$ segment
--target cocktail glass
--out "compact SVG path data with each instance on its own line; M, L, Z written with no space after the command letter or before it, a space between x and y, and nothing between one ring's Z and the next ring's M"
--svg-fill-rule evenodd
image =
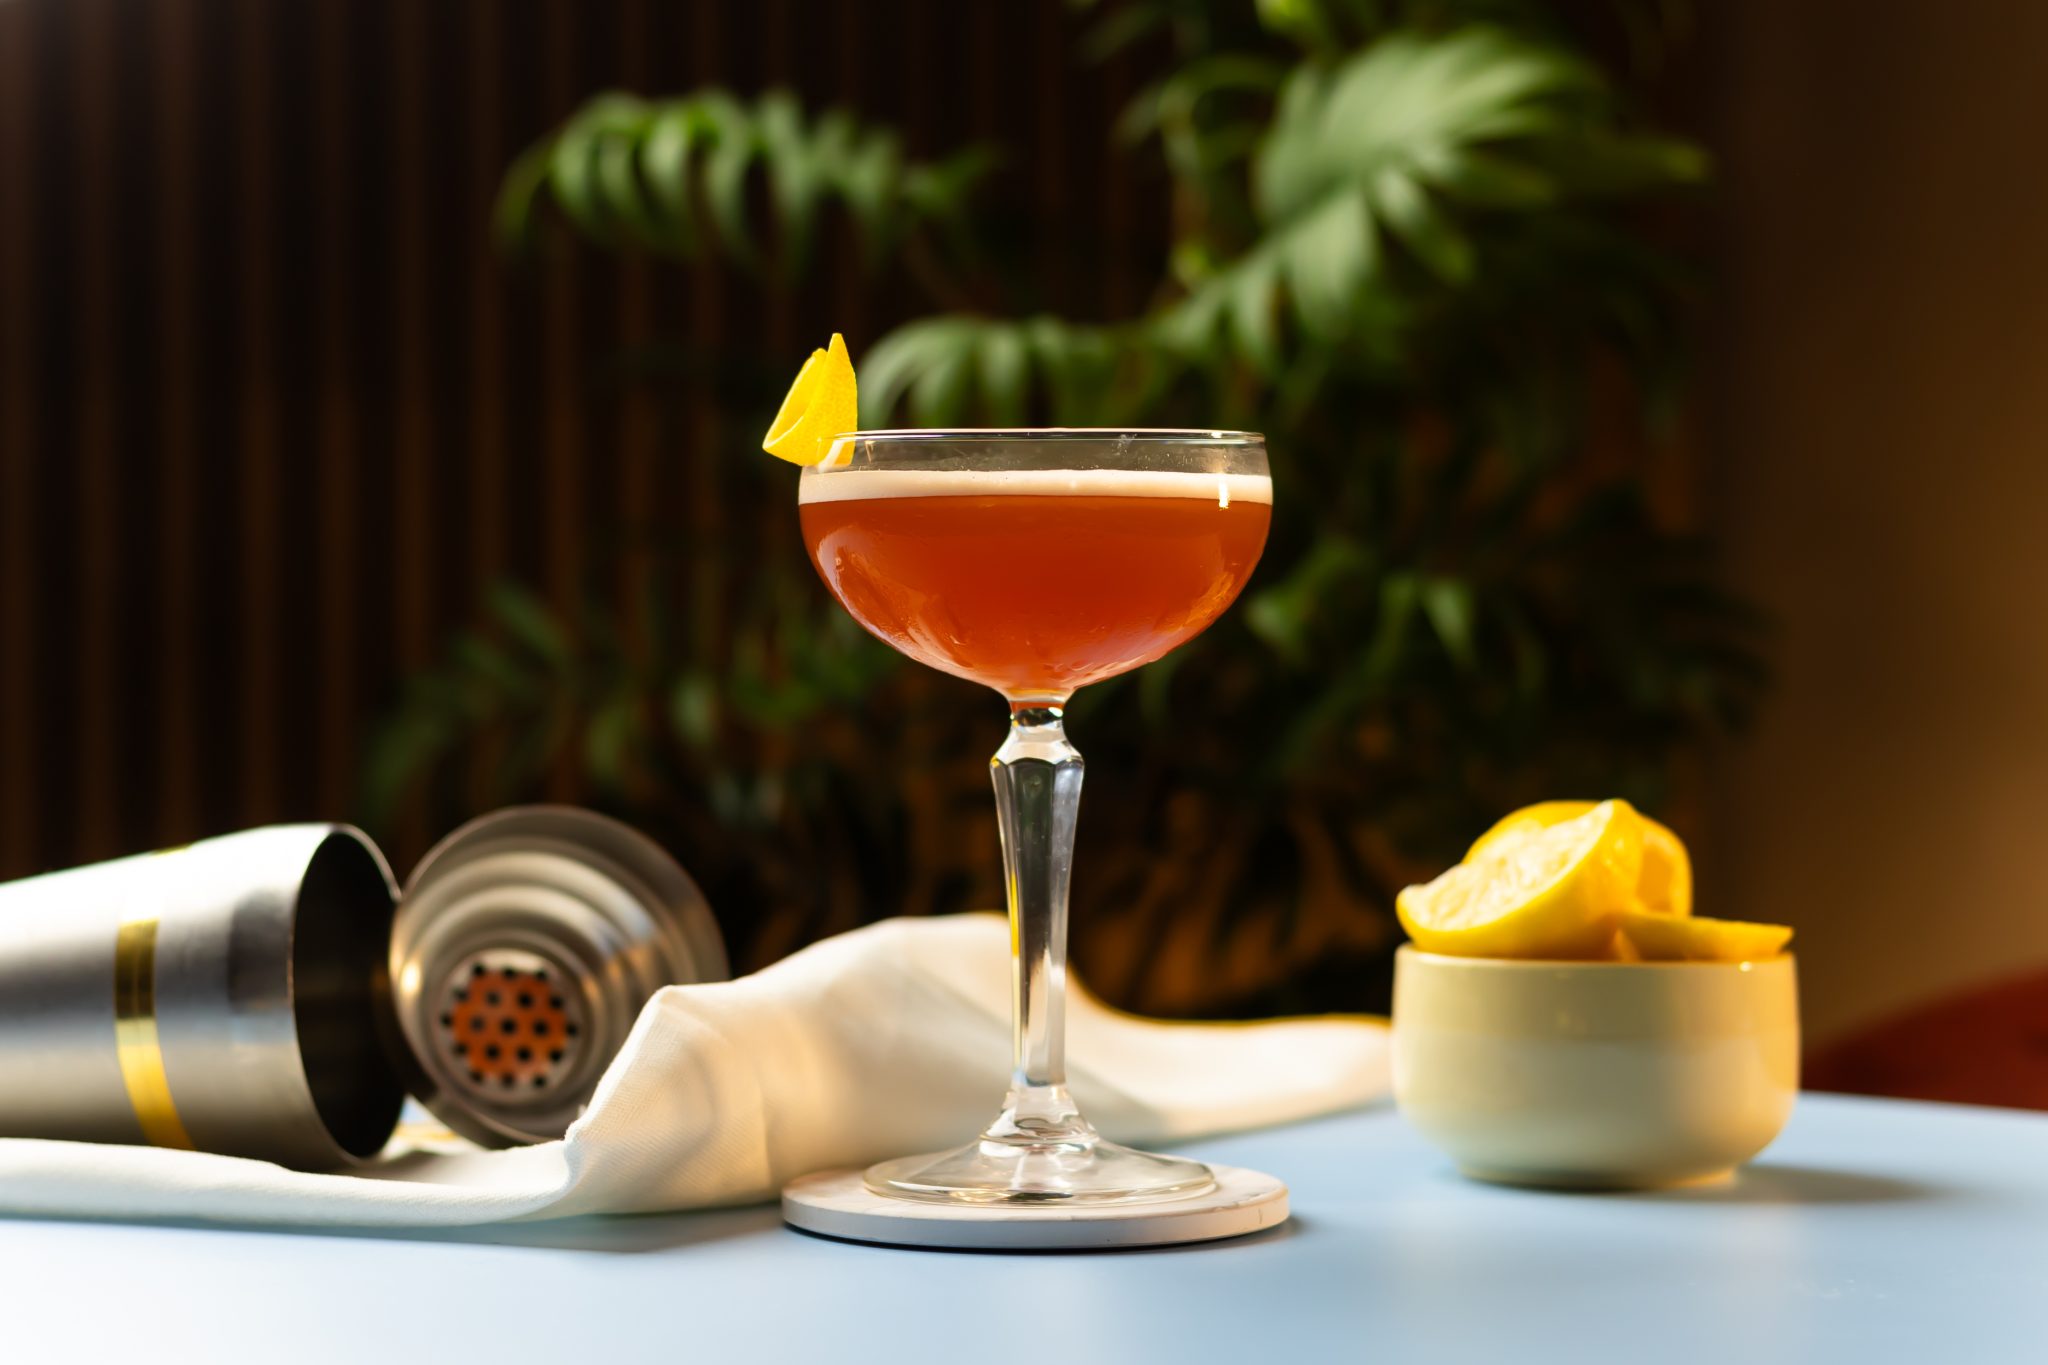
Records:
M892 1159L867 1171L868 1188L888 1196L973 1204L1130 1203L1195 1195L1214 1186L1209 1169L1191 1160L1136 1151L1101 1138L1078 1110L1065 1085L1063 1028L1068 892L1083 762L1063 729L1063 708L1075 690L1159 658L1206 628L1237 597L1260 555L1270 522L1271 490L1263 438L1250 433L1166 430L1027 429L853 432L838 437L826 459L803 470L798 498L805 541L825 583L861 625L912 659L1000 691L1011 707L1010 733L992 759L1013 949L1013 1073L1001 1113L976 1140L954 1151Z

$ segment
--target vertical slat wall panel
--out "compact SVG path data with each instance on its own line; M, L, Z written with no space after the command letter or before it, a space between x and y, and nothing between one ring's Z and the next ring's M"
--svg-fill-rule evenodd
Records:
M545 502L545 584L549 598L559 610L572 611L580 594L582 562L581 520L585 506L582 485L583 446L577 396L585 359L579 327L579 270L567 265L550 270L544 289L545 378L544 469L541 486ZM579 35L574 21L573 0L548 0L544 21L546 116L551 123L569 113L579 93L575 77ZM566 761L557 764L548 777L548 796L555 801L574 801L578 790L574 768Z
M118 171L117 120L126 97L116 78L117 0L76 0L66 9L70 25L69 103L75 141L72 253L64 290L77 315L72 334L75 488L68 548L75 557L79 597L74 614L76 713L68 737L78 764L76 794L70 812L76 849L104 848L116 844L116 798L122 717L115 706L115 641L123 559L117 518L116 465L123 397L117 378L114 183Z
M655 497L654 473L657 454L657 413L647 385L632 382L621 396L619 439L621 468L615 517L622 536L618 589L624 601L637 602L648 588L653 566L647 551L646 522ZM616 272L618 292L618 333L620 344L635 358L652 340L653 318L649 262L637 252L622 260ZM620 0L617 51L620 85L634 93L648 93L649 39L648 0ZM644 649L646 642L639 638L640 613L627 617L629 643Z
M1071 289L1074 273L1066 249L1072 229L1066 221L1071 210L1066 149L1062 135L1063 101L1051 99L1034 102L1036 163L1032 180L1035 201L1049 230L1040 233L1037 272L1046 289L1058 297ZM1041 89L1058 89L1073 63L1072 51L1063 41L1062 27L1049 16L1039 16L1031 50L1032 84Z
M156 172L152 223L157 248L151 271L157 311L155 362L158 375L156 513L158 535L152 629L147 633L156 653L156 704L140 711L156 732L140 750L155 754L153 841L168 845L187 835L186 822L197 803L196 588L194 557L198 512L195 486L197 401L193 332L197 301L194 207L196 159L194 116L196 47L195 0L164 0L151 6L150 42L154 50L151 154Z
M514 151L504 129L506 32L502 0L471 0L461 17L467 87L464 114L465 197L458 214L460 230L467 235L466 324L467 451L464 463L466 484L447 514L468 524L469 554L457 608L477 606L508 570L508 442L510 430L506 376L508 311L505 294L504 264L486 239L501 173ZM499 754L484 745L472 758L464 790L486 791Z
M0 867L21 873L43 865L43 823L36 780L43 757L42 726L36 714L40 592L37 583L39 501L37 408L41 379L35 319L40 309L37 216L28 209L36 188L36 158L41 132L35 116L38 81L36 28L42 12L25 4L0 5L0 817Z
M829 90L829 100L840 106L858 109L865 107L864 96L869 87L868 65L859 43L862 16L856 5L831 6L831 45L834 73ZM832 277L831 315L837 327L862 348L871 340L865 294L859 276L853 271L835 271ZM817 98L827 98L827 89L822 87L816 93ZM985 137L985 131L977 129L974 136Z
M813 108L836 102L900 127L916 154L945 154L972 137L1000 141L1008 153L988 207L1005 236L1042 243L1010 302L1093 315L1130 297L1158 254L1157 196L1099 153L1114 109L1107 77L1078 58L1078 19L1056 0L1002 6L895 0L839 4L538 0L0 0L0 878L273 819L355 818L365 741L411 671L474 616L490 583L513 577L561 605L637 589L652 563L629 550L652 532L717 535L725 421L714 363L777 343L794 353L837 326L862 346L921 301L878 297L828 241L820 274L783 298L714 266L679 267L574 250L508 263L488 238L489 209L508 158L598 89L676 92L714 82L745 94L787 83ZM635 347L668 340L695 362L665 400L625 362ZM392 841L401 868L435 830L414 825ZM716 614L687 606L687 628L717 637ZM544 794L573 800L579 788L565 767Z
M313 10L316 61L314 87L315 240L311 257L318 280L315 308L316 377L312 402L315 435L304 454L317 462L317 515L313 522L318 561L311 627L318 676L309 708L317 733L302 750L316 756L319 806L326 811L346 811L354 789L358 734L362 723L355 680L361 518L356 507L361 483L355 466L362 427L352 359L360 304L349 251L354 238L346 211L357 199L352 150L359 133L349 116L349 94L358 85L347 38L348 0L321 0Z
M409 673L430 661L438 613L432 545L438 508L433 477L436 429L429 388L430 378L428 268L430 213L426 175L430 120L426 105L428 5L399 0L387 6L391 28L392 116L386 144L390 160L389 211L391 254L388 342L394 415L388 501L380 516L392 529L392 621L396 667ZM409 808L401 814L399 842L414 847L427 837L421 810Z
M282 459L277 396L277 222L271 161L276 117L271 86L276 66L272 17L277 8L266 0L238 0L234 7L235 124L234 177L240 279L235 382L238 389L237 466L240 500L239 720L239 817L250 824L274 817L283 804L279 781L282 696L279 528L279 465Z
M685 463L690 475L684 497L687 530L693 547L707 545L718 529L720 462L709 456L719 436L716 389L706 364L694 365L689 404L694 420L686 442L695 456ZM693 359L714 355L724 323L725 282L721 271L702 263L690 270L688 332ZM684 79L695 88L719 79L724 31L720 6L704 5L695 7L691 46L692 59ZM719 624L715 602L685 592L678 595L690 617L689 630L698 638L718 632Z
M1129 176L1118 174L1115 165L1106 165L1095 181L1101 188L1102 206L1101 227L1104 238L1112 243L1131 240L1134 232L1134 187ZM1138 296L1132 261L1128 252L1111 250L1099 255L1104 273L1101 293L1111 315L1119 317L1138 311L1145 301ZM1107 67L1107 94L1113 106L1121 107L1134 91L1128 52L1114 57Z
M395 122L389 144L392 155L390 197L393 268L389 339L397 413L393 460L393 499L388 516L395 530L397 590L394 604L398 663L407 670L421 667L430 657L434 620L435 583L430 542L436 515L431 470L436 451L429 392L427 242L429 217L425 146L431 124L426 111L427 6L399 0L392 7Z
M502 126L504 36L500 0L469 0L464 37L468 99L464 128L469 172L459 225L476 239L464 256L469 262L468 397L468 495L464 503L472 532L466 599L477 602L505 570L504 476L505 413L503 268L484 238L501 171L510 156Z

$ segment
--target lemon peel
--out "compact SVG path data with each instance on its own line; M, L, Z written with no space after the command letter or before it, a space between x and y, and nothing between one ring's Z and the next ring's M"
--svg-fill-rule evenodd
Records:
M801 465L814 465L828 457L835 437L858 427L857 379L842 334L834 333L827 348L814 351L800 370L763 441L763 450L778 458Z
M1618 911L1630 905L1642 865L1642 824L1626 801L1607 801L1583 814L1545 827L1532 823L1504 832L1487 847L1428 883L1407 888L1397 897L1396 914L1416 945L1424 951L1462 956L1562 959L1601 958L1611 953Z
M1643 962L1701 961L1706 962L1742 962L1766 960L1780 955L1794 932L1789 926L1707 918L1681 918L1649 911L1624 910L1618 918L1618 942L1625 942Z
M1641 909L1683 917L1693 913L1693 875L1687 847L1671 829L1637 811L1634 816L1642 826L1643 857L1641 874L1634 895ZM1505 816L1477 839L1468 851L1464 860L1470 862L1512 830L1528 827L1544 828L1582 816L1593 809L1596 803L1582 800L1553 800L1530 805Z

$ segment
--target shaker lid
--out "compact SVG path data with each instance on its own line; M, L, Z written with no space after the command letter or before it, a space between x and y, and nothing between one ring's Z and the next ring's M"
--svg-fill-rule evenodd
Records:
M390 974L398 1020L420 1073L415 1092L430 1111L453 1130L484 1145L501 1146L558 1139L583 1108L647 1000L664 985L724 980L730 975L724 944L707 902L689 875L651 839L609 817L567 806L528 806L482 815L444 838L415 868L400 897L390 947Z

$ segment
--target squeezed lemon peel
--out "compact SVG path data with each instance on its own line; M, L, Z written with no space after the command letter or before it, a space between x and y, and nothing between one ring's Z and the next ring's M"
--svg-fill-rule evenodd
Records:
M1603 957L1611 952L1618 910L1630 903L1641 871L1643 828L1626 802L1607 801L1576 817L1546 826L1531 824L1506 832L1473 859L1460 863L1429 883L1407 888L1397 897L1396 913L1413 941L1424 951L1464 956L1571 960Z
M1618 939L1626 943L1643 962L1750 962L1770 959L1782 954L1794 931L1788 926L1697 917L1683 919L1648 911L1624 910L1618 918Z
M1677 834L1623 802L1547 801L1517 810L1494 824L1471 846L1462 862L1430 883L1406 888L1397 899L1396 912L1418 948L1447 955L1625 963L1750 963L1782 954L1794 931L1788 926L1694 917L1690 856Z
M1643 828L1643 865L1635 893L1641 909L1684 917L1693 913L1693 875L1688 851L1683 841L1665 825L1639 812L1632 812ZM1475 841L1464 857L1468 863L1509 832L1527 826L1546 827L1587 814L1597 803L1584 800L1551 800L1521 808L1498 821Z

